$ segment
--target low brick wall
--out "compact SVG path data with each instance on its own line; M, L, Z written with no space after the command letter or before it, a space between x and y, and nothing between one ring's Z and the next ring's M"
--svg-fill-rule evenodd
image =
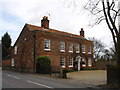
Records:
M9 59L5 60L2 60L2 69L11 69L11 60Z
M108 62L109 61L103 60L105 61L101 60L98 60L100 61L96 61L95 60L94 65L97 70L107 70L107 66L106 66Z
M109 64L112 65L116 65L116 62L114 61L109 61L109 62L106 60L98 60L100 61L95 61L94 63L94 67L98 70L107 70L107 66L105 65Z

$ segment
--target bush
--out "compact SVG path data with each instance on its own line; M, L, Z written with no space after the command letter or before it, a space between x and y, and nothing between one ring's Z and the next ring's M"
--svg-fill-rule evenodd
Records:
M82 70L96 70L96 68L85 68Z
M36 72L39 73L50 73L51 71L51 67L50 58L46 56L38 56L36 59Z
M78 70L71 69L67 71L70 72L74 72Z

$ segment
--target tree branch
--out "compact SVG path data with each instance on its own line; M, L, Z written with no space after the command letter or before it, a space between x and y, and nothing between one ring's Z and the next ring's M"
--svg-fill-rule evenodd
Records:
M115 49L117 49L115 37L113 30L110 25L110 23L109 23L107 14L105 10L105 6L104 1L102 3L103 7L103 11L105 16L106 22L112 34L113 40L115 47Z
M114 22L113 21L110 14L110 9L109 2L107 2L107 7L108 7L107 11L108 17L113 28L113 30L114 30L116 35L114 36L117 36L118 32Z

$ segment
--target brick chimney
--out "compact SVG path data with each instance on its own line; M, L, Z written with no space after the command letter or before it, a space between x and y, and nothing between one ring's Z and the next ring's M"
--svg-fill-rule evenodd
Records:
M81 28L80 35L81 36L85 37L84 36L84 32L83 28Z
M41 27L43 27L47 29L49 29L49 21L47 16L44 16L42 20L41 21Z

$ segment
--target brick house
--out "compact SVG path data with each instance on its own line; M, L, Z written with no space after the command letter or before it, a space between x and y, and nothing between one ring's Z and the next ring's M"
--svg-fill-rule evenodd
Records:
M79 70L85 68L92 68L93 66L93 42L88 40L84 37L84 32L83 28L81 29L80 34L81 35L75 35L70 33L64 32L49 28L49 22L48 17L44 16L42 20L41 21L41 27L33 25L27 24L26 23L20 34L13 47L12 56L12 67L17 71L29 72L33 72L36 70L35 61L35 57L40 56L46 56L50 57L51 63L51 67L52 71L55 71L61 68L73 69L77 68ZM77 58L80 56L82 58Z

